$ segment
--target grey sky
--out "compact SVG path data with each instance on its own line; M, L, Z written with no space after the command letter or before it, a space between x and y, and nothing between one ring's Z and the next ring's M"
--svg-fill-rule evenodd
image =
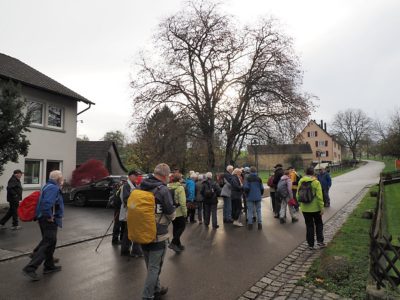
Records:
M126 0L119 1L90 0L80 1L38 0L0 0L0 51L21 60L96 103L94 107L80 116L84 123L78 123L78 134L87 134L91 140L100 139L106 131L120 130L132 136L132 130L127 128L132 112L129 84L129 75L139 50L150 43L152 35L161 19L172 14L181 8L183 2L179 0L130 1ZM273 16L279 19L285 32L294 38L296 51L300 56L304 72L304 90L319 97L318 107L311 117L331 121L336 111L351 108L360 108L372 117L386 118L399 102L400 86L397 82L400 68L400 1L392 0L373 1L349 0L334 1L262 0L230 0L225 3L225 10L238 17L244 23L250 22L261 16Z

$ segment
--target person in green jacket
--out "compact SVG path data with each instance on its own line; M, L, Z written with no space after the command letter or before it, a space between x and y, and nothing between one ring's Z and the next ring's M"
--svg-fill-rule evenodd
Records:
M315 168L311 167L306 170L306 175L301 178L298 185L297 198L300 204L300 208L303 214L305 220L306 228L306 239L310 250L316 249L314 247L315 240L314 237L316 231L317 240L317 244L319 248L325 247L323 232L323 225L322 216L324 212L324 206L322 190L320 182L315 178L314 173L314 169ZM310 203L304 203L299 199L299 195L302 189L301 187L304 182L311 182L311 187L313 199Z
M181 182L182 180L182 174L178 173L174 173L172 177L172 183L168 184L168 188L169 188L173 196L174 202L177 207L175 213L176 211L176 218L172 221L173 225L173 238L171 242L168 247L173 250L178 254L186 248L181 244L180 238L184 231L185 230L187 214L186 198L185 189Z

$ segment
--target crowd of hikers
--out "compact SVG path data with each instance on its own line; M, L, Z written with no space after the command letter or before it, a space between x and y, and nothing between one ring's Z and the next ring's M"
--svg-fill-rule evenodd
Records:
M109 200L114 209L112 244L121 246L121 256L143 257L148 271L142 294L143 299L160 299L169 290L160 285L159 277L167 246L178 254L185 250L181 237L188 223L197 223L207 228L211 225L214 230L219 228L217 213L218 201L221 197L223 201L223 223L229 226L244 227L243 220L251 231L255 222L258 230L262 230L262 200L264 193L264 185L255 167L235 168L231 165L227 166L225 172L215 176L210 172L203 174L191 171L186 179L177 169L172 172L167 164L161 163L155 167L154 172L145 178L138 171L129 171L127 180L115 188ZM292 224L299 221L299 210L303 215L306 226L306 238L310 251L315 249L315 234L318 248L325 248L322 217L325 208L330 206L329 190L332 184L329 172L322 168L317 176L312 167L307 168L304 176L300 176L292 166L285 170L281 164L277 164L272 175L268 179L273 215L282 224L286 223L288 210ZM55 264L60 260L53 256L57 239L57 228L61 227L64 210L63 197L61 191L63 180L62 173L57 170L51 172L47 183L36 196L35 201L29 206L21 205L28 213L27 220L37 220L43 237L31 255L31 261L23 268L23 273L32 280L39 280L36 270L44 262L44 274L61 271L61 266ZM5 228L5 223L13 216L13 229L19 229L16 213L17 203L21 200L22 194L20 179L22 171L16 170L10 180L7 189L10 206L9 211L0 222L1 228ZM172 239L170 240L168 227L172 222Z

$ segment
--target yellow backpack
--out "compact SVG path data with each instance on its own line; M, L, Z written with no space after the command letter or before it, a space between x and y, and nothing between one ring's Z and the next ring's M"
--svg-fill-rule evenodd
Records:
M127 216L128 238L132 241L141 244L147 244L155 241L157 232L156 226L155 207L156 207L154 194L152 192L136 189L133 190L128 199L127 206Z

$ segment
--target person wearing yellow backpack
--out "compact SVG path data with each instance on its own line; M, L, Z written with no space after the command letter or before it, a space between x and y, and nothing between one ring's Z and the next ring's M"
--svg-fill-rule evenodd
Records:
M160 299L162 295L167 294L168 288L161 286L159 278L161 271L166 250L167 242L169 238L168 226L175 218L175 206L167 185L169 181L170 168L166 163L161 163L156 166L152 175L142 181L139 187L131 192L127 204L128 212L127 216L128 236L131 241L141 244L147 269L147 275L142 294L142 299Z

